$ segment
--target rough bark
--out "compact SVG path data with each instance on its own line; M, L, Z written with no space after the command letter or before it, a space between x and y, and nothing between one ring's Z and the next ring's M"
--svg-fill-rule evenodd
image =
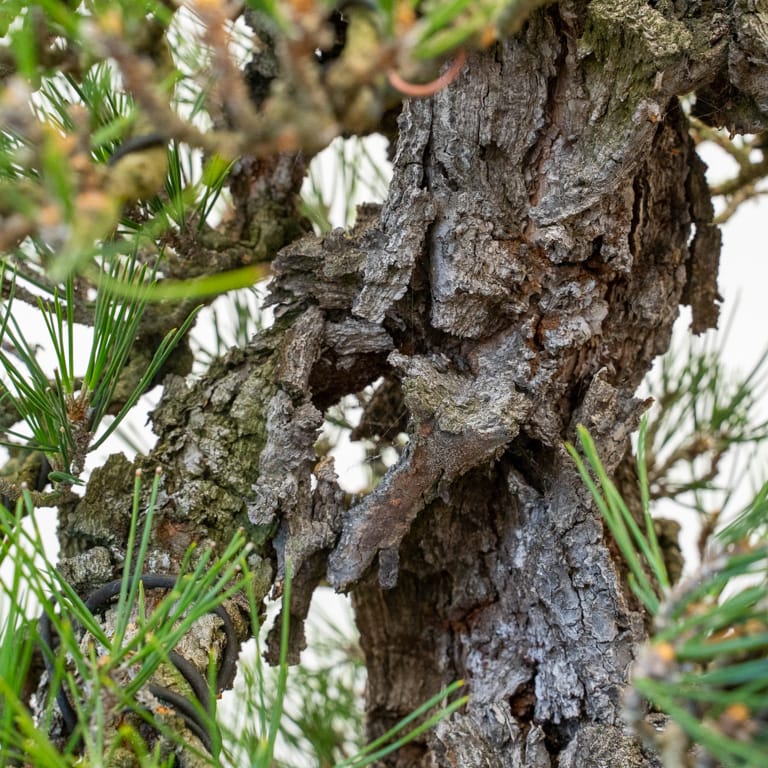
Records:
M410 302L428 317L414 333L410 355L391 354L388 361L400 372L404 404L412 418L411 441L401 461L378 488L347 515L340 543L330 560L330 577L337 586L348 588L378 558L378 585L367 579L352 592L369 666L369 709L375 731L385 728L449 679L467 678L472 699L463 722L470 736L457 739L452 724L441 728L429 747L400 755L396 764L580 765L588 754L573 745L614 739L620 723L620 691L643 631L643 618L628 604L598 518L561 445L579 421L589 426L609 467L618 465L643 406L632 394L655 356L666 349L679 302L686 292L698 329L715 320L717 235L702 225L708 202L675 94L681 75L663 69L679 52L682 24L650 12L619 16L619 9L594 2L584 15L553 8L531 20L520 37L470 61L463 80L428 103L410 104L403 115L393 188L379 228L384 244L366 257L366 284L353 309L373 322L401 313L416 270L425 276L421 302ZM620 749L605 765L632 764ZM650 44L657 46L652 78L647 57ZM618 57L619 38L638 36ZM635 764L650 764L635 746ZM702 74L692 70L689 88Z
M617 467L644 406L633 393L655 357L666 349L680 302L691 305L694 331L716 324L718 240L700 162L695 154L677 96L694 90L706 95L708 121L751 130L764 126L764 12L753 3L592 0L550 6L535 12L517 36L471 57L459 79L432 99L406 104L400 122L394 177L385 206L364 208L354 232L305 237L283 249L274 265L275 326L220 361L196 384L171 377L153 421L161 440L146 465L160 463L166 472L152 555L162 571L171 573L191 541L218 546L236 526L244 524L256 546L254 558L279 581L289 556L295 566L294 655L302 647L301 622L314 586L324 574L340 590L351 591L369 670L368 708L372 733L380 733L448 681L466 678L471 698L467 709L391 760L391 765L553 767L657 765L621 728L620 699L637 644L644 636L644 617L630 600L601 522L562 445L580 421L590 429L608 469ZM390 423L408 422L409 443L398 463L374 491L345 511L330 461L317 461L313 446L325 408L383 376L390 395ZM77 588L85 591L117 570L122 533L114 520L127 518L129 472L115 460L95 474L84 500L62 517L63 567Z

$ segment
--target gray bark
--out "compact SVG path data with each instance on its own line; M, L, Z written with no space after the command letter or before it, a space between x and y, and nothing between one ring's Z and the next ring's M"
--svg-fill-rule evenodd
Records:
M621 727L621 695L646 619L632 601L598 514L562 446L580 421L588 427L609 470L618 467L644 406L634 392L656 356L666 350L680 302L691 305L695 332L716 324L719 241L703 176L677 96L693 91L707 95L708 120L746 131L765 126L764 12L760 3L597 1L555 4L535 12L516 36L470 58L459 79L430 100L406 103L401 117L394 178L384 208L365 207L353 232L304 237L283 249L276 260L271 302L276 306L276 326L221 361L196 385L167 379L162 404L152 419L161 441L146 465L161 464L166 472L154 556L171 572L192 540L217 546L236 525L245 525L257 547L255 556L279 581L289 555L296 569L293 653L302 648L301 622L314 586L322 576L352 595L369 671L368 702L371 733L380 733L446 683L464 677L471 697L468 708L389 762L401 766L512 766L523 768L657 765ZM379 487L346 510L330 461L317 462L313 446L324 408L382 377L389 398L376 417L401 426L407 414L409 445ZM64 566L80 590L117 567L120 533L114 526L114 507L100 519L93 500L126 503L107 466L94 477L85 499L62 519Z

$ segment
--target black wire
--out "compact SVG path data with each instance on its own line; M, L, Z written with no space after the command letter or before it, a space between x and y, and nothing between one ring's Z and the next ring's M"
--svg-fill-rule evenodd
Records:
M56 643L53 636L51 619L48 612L44 612L38 622L40 640L43 646L42 653L49 680L49 684L52 685L55 677L55 669L54 660ZM64 687L60 681L57 687L55 697L61 713L68 735L73 732L77 724L77 715L65 692ZM56 598L51 598L50 611L52 612L56 603Z
M148 689L157 699L171 705L182 718L187 726L201 741L209 753L213 753L212 739L208 730L208 725L202 718L199 712L187 698L167 688L153 684L149 684Z
M112 154L109 159L107 164L111 166L115 165L120 159L131 153L162 146L167 145L169 138L165 135L157 132L147 134L128 139L119 145Z
M182 656L174 651L171 651L168 655L169 659L187 682L190 686L201 705L207 711L209 711L210 698L208 685L205 679L195 666Z
M223 627L227 641L224 649L222 653L222 658L217 677L217 694L231 687L235 677L237 669L237 663L239 655L239 643L234 625L229 615L222 605L215 607L212 612L223 620Z
M229 615L222 605L214 607L211 612L221 618L227 642L223 650L221 664L217 676L217 694L231 686L236 673L236 667L239 654L239 643L234 625ZM123 580L115 580L104 585L90 595L85 604L92 613L103 612L109 604L112 598L119 594ZM161 589L172 590L176 585L178 581L177 577L164 575L146 574L139 578L145 589ZM202 680L202 676L197 670L190 666ZM183 676L187 677L183 670L179 669ZM189 680L191 686L195 689L195 684ZM207 683L204 686L207 693Z
M208 751L212 753L212 740L209 732L210 720L206 721L197 708L185 697L161 686L149 684L148 688L155 697L173 707L184 720L188 728L197 735ZM217 674L216 689L217 694L230 687L235 676L239 649L239 643L234 625L227 611L220 604L210 611L222 620L226 640ZM175 651L170 651L168 658L189 685L202 710L210 713L210 697L207 681L195 666ZM50 685L55 677L55 642L50 614L54 611L57 600L53 596L49 610L42 615L39 621L39 634ZM114 598L120 594L123 580L115 580L102 586L90 594L84 604L93 615L104 613ZM73 733L77 724L77 715L60 681L57 688L55 697L68 733ZM178 577L159 574L146 574L138 577L145 589L159 589L172 590L178 583Z

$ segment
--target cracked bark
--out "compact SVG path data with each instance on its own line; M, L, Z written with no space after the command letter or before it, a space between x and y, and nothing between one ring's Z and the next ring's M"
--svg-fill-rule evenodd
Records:
M406 103L401 116L394 178L384 207L364 206L354 232L305 237L282 249L275 262L271 298L277 323L241 350L232 351L195 384L170 376L153 420L159 447L141 463L166 470L151 558L170 573L191 541L217 547L238 524L247 527L263 577L259 596L283 577L287 556L295 565L292 654L302 647L301 619L320 577L352 594L369 671L368 708L372 735L382 732L449 681L466 678L471 698L467 709L388 761L393 766L502 766L536 768L587 766L656 766L620 725L621 692L644 628L644 617L629 598L603 526L562 445L580 421L590 429L609 470L618 466L644 406L633 394L655 357L666 350L680 302L691 305L696 332L716 324L718 238L704 179L676 96L696 90L708 121L745 129L766 128L761 97L766 90L762 14L749 3L687 3L592 0L548 6L534 13L517 36L471 58L457 81L428 101ZM372 493L345 510L330 460L316 458L313 446L325 408L383 376L388 397L374 399L366 425L408 423L409 444L395 467ZM63 568L81 591L114 575L124 534L115 519L128 520L130 470L116 458L95 474L84 500L62 514Z

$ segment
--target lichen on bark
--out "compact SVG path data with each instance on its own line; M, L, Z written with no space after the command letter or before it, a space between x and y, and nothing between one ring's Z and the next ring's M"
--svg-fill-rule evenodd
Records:
M746 3L594 2L553 3L535 12L516 35L470 57L458 80L429 100L408 102L401 115L393 181L383 207L363 207L354 231L300 237L279 251L269 298L276 324L216 363L196 381L167 377L161 404L152 416L159 445L141 464L165 469L153 546L170 571L191 542L220 542L239 525L246 528L262 565L280 585L289 558L295 569L291 654L295 658L303 643L301 624L315 586L325 575L336 588L351 591L368 666L370 731L377 736L452 679L466 678L471 698L466 710L388 762L400 766L492 765L537 768L586 765L586 755L601 755L608 767L658 765L621 727L621 694L646 620L630 596L601 521L562 444L581 422L589 428L609 472L620 464L644 406L634 392L656 356L666 350L681 301L691 305L695 332L716 324L719 242L704 177L678 96L694 89L714 100L712 118L744 126L764 123L760 73L744 80L744 60L760 63L761 45ZM326 408L383 377L387 398L371 398L369 419L407 429L410 443L376 490L350 503L339 489L331 459L315 456L314 443ZM86 557L98 575L119 564L119 537L132 474L127 460L113 459L95 473L84 499L62 517L67 572L87 586ZM245 232L259 220L245 203L239 207ZM249 176L236 177L248 197Z

